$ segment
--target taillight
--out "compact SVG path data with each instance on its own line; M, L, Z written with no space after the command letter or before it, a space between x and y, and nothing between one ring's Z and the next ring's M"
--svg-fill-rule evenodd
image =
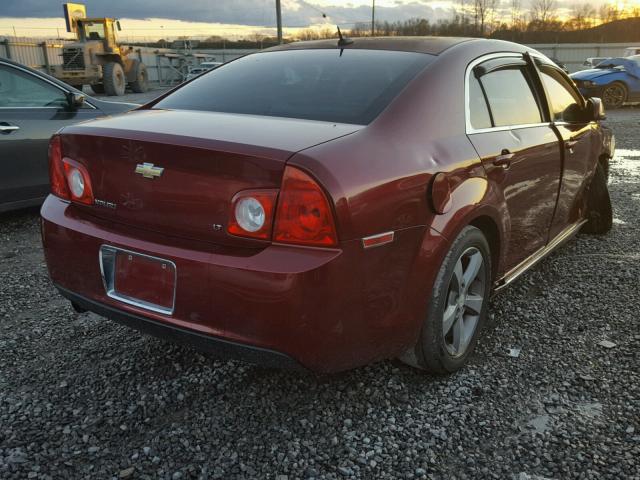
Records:
M328 247L337 245L337 235L332 211L328 200L320 186L306 173L294 167L286 166L284 174L278 202L274 229L273 240L277 242L314 246Z
M48 156L49 162L49 171L51 191L52 194L66 200L70 200L70 194L68 188L63 166L61 142L59 135L54 135L49 142Z
M54 135L50 140L48 153L49 159L49 170L51 190L52 194L64 199L90 205L94 204L94 199L89 175L87 169L79 163L71 159L63 157L60 136Z
M88 172L84 166L74 160L67 158L63 158L62 160L64 171L71 200L77 202L93 206L94 200L90 178Z
M229 233L239 236L261 239L270 239L272 230L274 209L278 191L276 190L250 190L237 193L232 200L229 224L227 228Z

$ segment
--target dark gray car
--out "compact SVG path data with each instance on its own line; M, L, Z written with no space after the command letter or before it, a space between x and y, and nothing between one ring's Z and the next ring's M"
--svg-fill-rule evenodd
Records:
M0 212L40 204L49 192L49 184L47 150L50 137L62 127L85 120L127 111L139 105L128 103L107 102L86 96L76 89L46 74L5 59L0 59L0 172Z

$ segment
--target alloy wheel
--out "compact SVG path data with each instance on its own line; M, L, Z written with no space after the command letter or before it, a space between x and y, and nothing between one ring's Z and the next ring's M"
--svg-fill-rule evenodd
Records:
M620 85L615 85L615 84L606 88L603 93L603 100L606 106L615 108L622 106L625 100L625 93L624 88Z
M464 251L457 261L449 285L442 321L442 335L445 348L452 357L459 357L464 355L473 337L479 322L486 295L485 267L483 257L480 251L473 246Z

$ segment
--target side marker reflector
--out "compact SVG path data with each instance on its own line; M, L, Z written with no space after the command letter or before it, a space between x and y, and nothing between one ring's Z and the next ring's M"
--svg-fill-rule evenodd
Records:
M393 242L394 238L394 231L390 231L392 232L387 232L363 238L362 241L364 248L370 248L380 246L389 243Z

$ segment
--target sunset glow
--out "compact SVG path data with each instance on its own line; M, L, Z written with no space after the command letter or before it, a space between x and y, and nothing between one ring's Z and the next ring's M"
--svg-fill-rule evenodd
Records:
M155 41L161 38L171 40L181 36L203 39L213 36L220 36L232 40L270 36L275 36L275 13L272 0L250 0L260 7L254 12L237 12L222 18L228 12L211 6L209 18L205 19L197 14L185 14L185 9L159 11L150 3L149 7L140 8L135 14L121 0L113 0L114 7L99 7L104 10L94 15L111 15L120 18L123 28L119 35L123 41ZM357 23L370 23L372 0L316 0L312 2L297 0L282 0L284 31L285 36L294 36L303 29L319 30L326 29L334 30L337 24L347 30ZM460 0L376 0L376 18L380 21L403 21L409 18L426 18L432 23L450 19L464 6L467 18L473 18L473 0L466 0L463 5ZM61 7L53 4L45 11L51 16L35 18L28 16L33 11L27 8L19 13L9 12L0 0L0 35L24 37L57 38L72 38L72 34L67 33ZM586 2L582 0L564 0L556 2L555 18L566 22L574 14L575 8L587 4L593 7L595 25L601 21L601 7L608 6L616 12L609 19L629 16L640 11L640 0L598 0ZM500 0L492 17L495 23L512 21L511 0ZM522 0L522 19L529 19L527 8L530 0ZM154 17L145 17L147 11L154 13ZM239 0L238 5L246 0Z

